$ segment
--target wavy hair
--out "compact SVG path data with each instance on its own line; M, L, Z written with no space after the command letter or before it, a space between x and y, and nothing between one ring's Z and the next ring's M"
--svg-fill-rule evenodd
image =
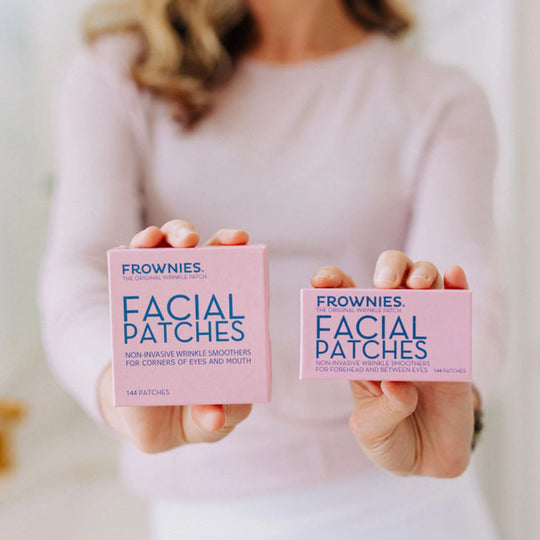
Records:
M187 127L192 127L209 112L212 104L212 90L225 83L231 76L238 60L257 40L257 30L254 19L248 9L245 0L118 0L96 4L86 15L83 26L86 40L90 42L105 34L119 32L134 32L142 38L143 47L141 53L132 64L132 76L138 85L169 101L172 105L175 116ZM399 37L411 27L411 20L407 12L393 0L341 0L348 12L357 23L367 30L382 32L392 37Z

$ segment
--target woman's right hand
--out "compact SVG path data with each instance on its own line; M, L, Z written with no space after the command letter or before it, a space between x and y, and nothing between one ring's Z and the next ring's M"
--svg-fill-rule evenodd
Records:
M103 418L112 430L132 441L142 452L155 453L166 451L187 443L219 441L232 431L234 427L248 416L252 408L251 404L122 407L113 407L112 368L110 364L100 378L98 388L98 398ZM199 241L199 235L191 223L177 219L165 223L161 228L151 226L136 234L131 241L130 248L152 248L157 247L188 248L195 247ZM245 245L248 241L248 235L245 231L234 229L221 229L204 245Z

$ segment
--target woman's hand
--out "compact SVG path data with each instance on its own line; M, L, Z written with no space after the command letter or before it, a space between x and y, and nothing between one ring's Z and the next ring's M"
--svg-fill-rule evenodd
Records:
M464 472L469 463L473 433L473 387L470 383L450 382L439 382L349 381L356 407L348 423L355 437L366 454L373 462L387 470L399 475L422 475L448 478L457 476ZM444 288L449 289L467 289L468 285L464 272L459 266L453 266L447 270L442 278L434 265L423 261L414 263L403 253L396 251L385 251L378 257L373 279L376 287L390 289L401 287L412 289ZM319 270L312 278L312 287L355 287L353 279L335 267L326 267Z
M98 389L100 407L105 421L114 431L133 442L138 448L147 453L154 453L166 451L186 443L203 442L214 442L220 440L232 431L234 427L248 416L252 406L248 404L220 405L113 407L112 370L110 364L100 378ZM166 223L160 228L153 226L147 228L135 235L131 241L130 248L145 248L162 247L185 248L195 247L199 241L199 235L193 225L183 220L173 220ZM233 229L221 229L204 245L242 245L248 243L248 235L245 231Z

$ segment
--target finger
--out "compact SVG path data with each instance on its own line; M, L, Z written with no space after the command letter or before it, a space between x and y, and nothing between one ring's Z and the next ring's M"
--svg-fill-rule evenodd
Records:
M362 403L367 399L380 396L382 393L380 386L381 383L377 381L350 380L350 385L356 409L360 408Z
M156 453L166 451L184 442L181 436L175 437L173 433L167 429L163 429L164 424L168 426L180 425L181 411L181 407L157 406L134 406L132 407L120 407L117 409L120 420L118 427L118 431L129 439L141 450L146 453Z
M410 288L415 289L443 289L443 281L436 267L432 263L424 261L418 261L413 264L410 270L405 284Z
M247 232L242 230L231 228L224 228L216 232L204 245L210 246L223 245L243 245L247 244L249 240L249 236Z
M373 280L375 287L386 289L397 288L401 285L404 284L409 271L412 266L412 261L403 252L392 250L381 253L376 263Z
M252 404L235 404L233 405L224 405L225 418L225 422L222 430L230 428L231 429L242 421L246 419L249 415L252 409Z
M183 424L184 435L186 442L214 442L219 440L226 436L234 427L248 416L252 408L251 404L236 404L234 405L194 405L184 407Z
M161 228L166 240L171 247L185 248L194 247L199 243L199 234L192 224L186 221L178 219L174 219L164 224Z
M351 416L349 422L350 427L357 440L365 449L370 450L381 446L389 439L400 424L415 411L418 401L418 392L413 383L405 382L384 381L380 383L378 392L374 387L370 389L353 389L353 396L355 400L355 411ZM361 381L351 381L352 388Z
M313 276L311 280L311 285L316 288L354 288L355 284L353 279L336 266L326 266L319 269Z
M195 423L202 431L213 432L220 430L225 423L225 414L223 405L195 405L191 407L191 417Z
M131 240L130 245L131 248L150 248L157 247L164 239L164 234L158 227L154 226L150 226L145 229L135 234Z
M448 268L444 274L444 289L468 289L469 287L465 273L463 269L459 266L452 266Z

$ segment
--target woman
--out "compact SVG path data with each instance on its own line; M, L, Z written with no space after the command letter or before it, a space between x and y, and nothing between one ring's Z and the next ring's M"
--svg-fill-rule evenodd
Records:
M151 501L156 538L305 538L349 538L364 533L376 538L492 538L494 534L469 474L450 483L420 477L400 479L380 471L406 476L458 477L466 468L471 454L474 401L479 402L479 393L470 384L298 381L298 291L318 267L311 284L317 287L353 286L352 273L359 285L369 286L375 264L374 286L392 288L468 287L462 264L475 291L475 379L482 396L488 391L497 355L497 300L492 261L491 190L495 159L494 129L486 98L474 83L460 71L423 60L392 40L408 28L408 19L389 1L294 0L200 1L133 0L107 8L90 19L90 44L75 60L62 87L58 110L58 174L49 245L42 273L41 298L48 355L59 378L103 428L125 437L122 467L128 486ZM130 240L133 247L193 247L202 235L212 244L243 244L248 234L270 247L271 317L274 381L272 403L259 405L127 408L112 408L105 250ZM243 229L221 229L227 223Z

